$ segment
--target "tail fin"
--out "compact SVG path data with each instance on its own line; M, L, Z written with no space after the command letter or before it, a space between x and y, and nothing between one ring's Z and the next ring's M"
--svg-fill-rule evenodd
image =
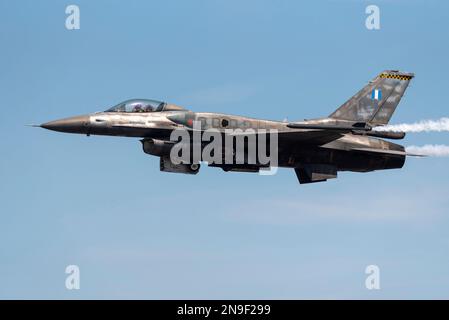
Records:
M361 122L366 122L372 125L383 125L387 124L400 101L414 74L410 73L401 72L393 70L388 70L383 72L376 77L328 117L330 118Z

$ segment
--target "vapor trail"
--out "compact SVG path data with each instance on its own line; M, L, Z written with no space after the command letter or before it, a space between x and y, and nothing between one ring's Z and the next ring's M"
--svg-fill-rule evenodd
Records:
M429 156L442 157L449 156L449 146L445 145L436 145L426 144L428 145L420 146L414 146L414 145L406 147L406 152L409 153L418 155Z
M449 118L445 117L436 120L424 120L414 123L410 124L406 124L388 125L373 128L373 130L378 131L384 131L407 132L427 132L434 131L436 132L449 131Z

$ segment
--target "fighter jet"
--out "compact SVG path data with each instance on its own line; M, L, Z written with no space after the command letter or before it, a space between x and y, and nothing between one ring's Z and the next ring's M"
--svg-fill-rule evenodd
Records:
M39 125L43 128L61 132L94 135L120 136L141 138L144 153L160 157L160 171L190 174L197 174L203 159L179 162L173 161L171 152L180 139L174 141L172 135L175 130L184 130L189 133L190 142L196 133L200 134L212 129L224 137L236 138L240 134L259 138L269 130L277 132L277 160L276 167L293 168L301 184L325 181L337 177L338 171L367 172L377 170L401 168L404 164L407 154L403 146L383 139L403 139L406 133L376 130L376 128L387 124L400 101L414 74L395 70L385 70L378 75L329 116L316 119L292 122L264 120L227 114L199 112L194 112L173 104L149 99L133 99L122 102L104 111L52 121ZM223 161L205 162L208 166L221 168L225 171L258 172L262 169L267 169L267 164L244 156L244 161L236 162ZM248 153L248 146L237 150L227 150L223 151L233 159L240 153ZM204 151L206 144L200 139L199 148ZM267 144L272 142L269 138L264 140Z

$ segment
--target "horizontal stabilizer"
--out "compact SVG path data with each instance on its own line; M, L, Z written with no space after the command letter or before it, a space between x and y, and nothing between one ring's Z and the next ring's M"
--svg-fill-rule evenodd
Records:
M392 155L397 155L404 156L408 154L404 151L396 150L383 149L367 148L351 148L350 151L359 151L372 153L376 153Z
M427 157L427 155L422 154L410 153L405 151L393 150L378 149L370 148L352 148L349 150L354 151L358 151L367 152L384 154L393 155L405 156L420 157Z
M424 154L420 154L408 153L407 151L406 156L417 157L427 157L429 156Z

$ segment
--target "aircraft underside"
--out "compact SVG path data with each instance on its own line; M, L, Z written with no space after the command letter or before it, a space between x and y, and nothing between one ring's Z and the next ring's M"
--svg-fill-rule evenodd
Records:
M354 141L350 143L333 143L322 146L316 146L305 144L292 145L285 143L279 146L277 157L275 164L264 164L257 161L250 161L248 146L244 148L239 161L236 150L232 150L232 161L227 163L224 157L219 161L213 163L204 157L205 144L199 150L201 155L194 160L193 156L194 150L192 146L189 151L191 156L188 160L180 164L174 164L171 159L171 150L174 144L161 140L148 138L142 140L144 152L161 158L160 163L160 171L191 174L198 174L200 167L200 161L205 161L209 167L221 168L226 172L245 172L256 173L262 170L267 170L271 166L294 169L301 184L324 181L328 179L337 178L338 171L368 172L370 171L402 168L406 157L402 146L381 140L390 149L376 149L362 148L367 144L358 144ZM221 153L230 152L223 146ZM367 137L363 141L367 139L374 140ZM269 150L268 145L265 150Z

